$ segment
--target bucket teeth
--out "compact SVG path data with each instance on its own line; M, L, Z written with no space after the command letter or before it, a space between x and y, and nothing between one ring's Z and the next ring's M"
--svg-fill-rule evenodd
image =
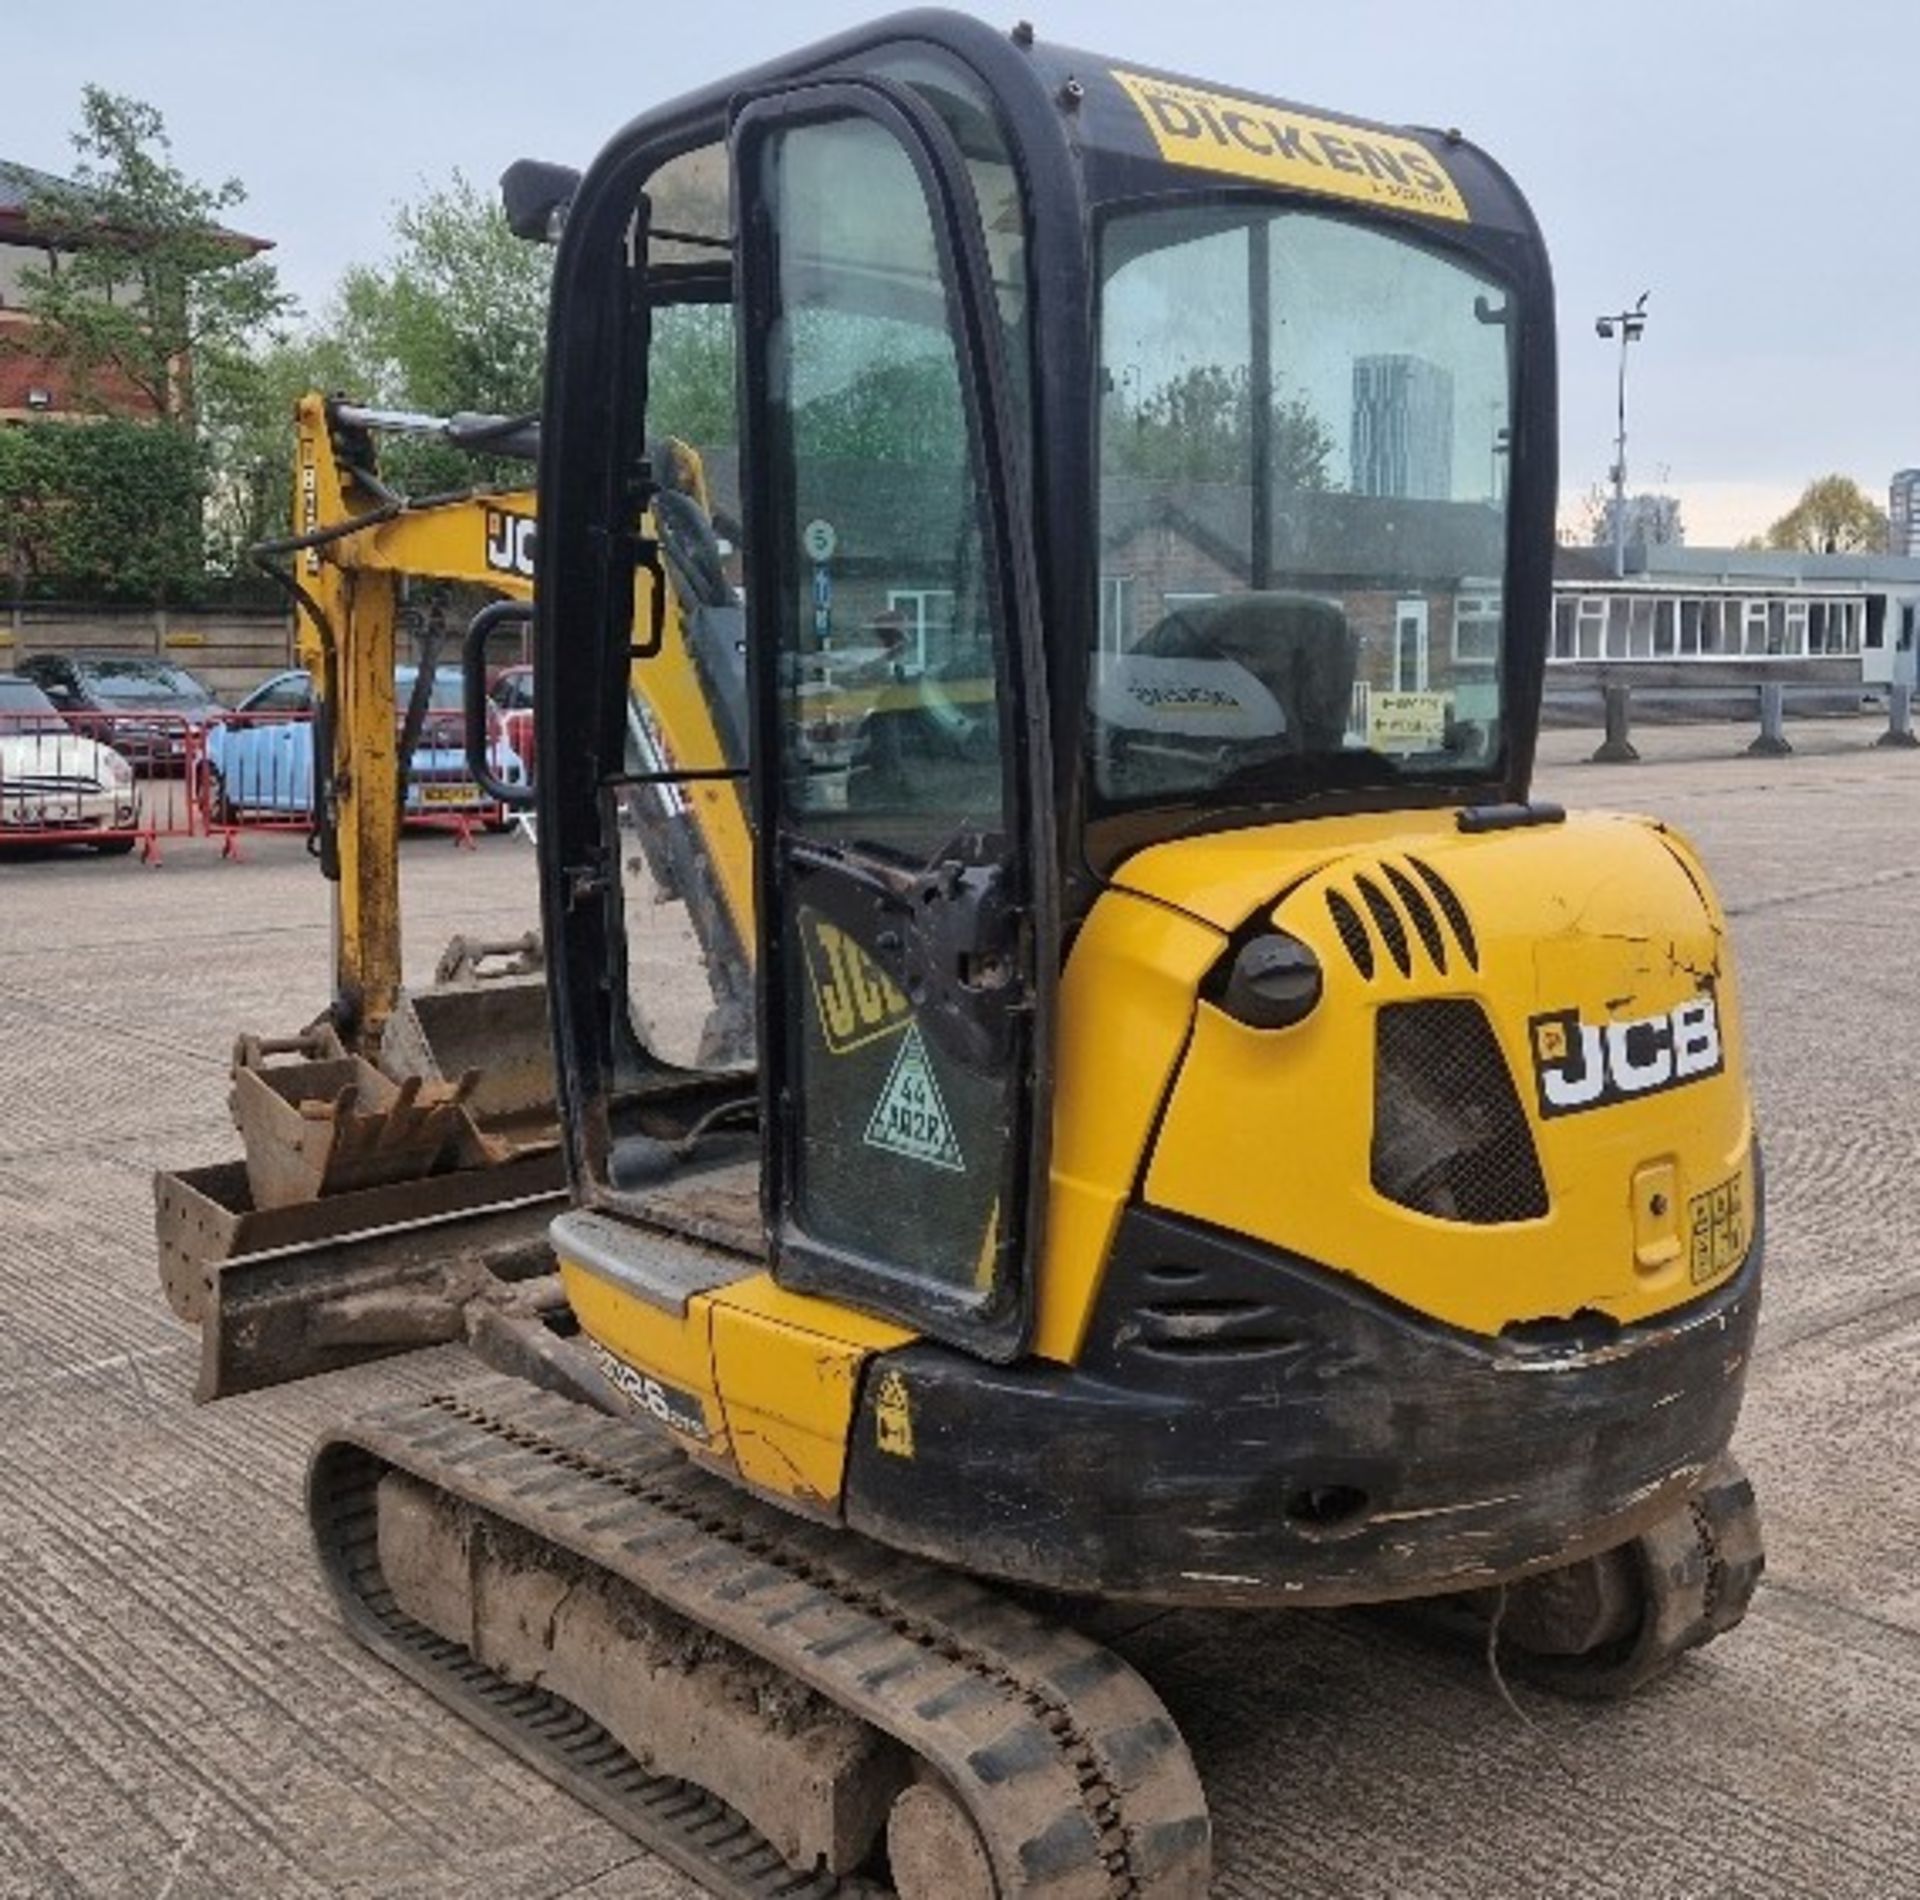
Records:
M496 1156L466 1105L469 1084L430 1081L413 1074L395 1083L360 1057L344 1055L272 1064L243 1060L234 1068L231 1106L243 1142L250 1185L256 1207L279 1208L465 1167L484 1167Z

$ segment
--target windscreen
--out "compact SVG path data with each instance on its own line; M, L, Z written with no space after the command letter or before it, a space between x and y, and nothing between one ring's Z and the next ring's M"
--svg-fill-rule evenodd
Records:
M1386 229L1319 213L1217 202L1147 209L1111 218L1101 241L1100 603L1088 706L1095 802L1104 808L1285 798L1337 787L1485 777L1499 755L1513 320L1506 289L1470 267Z
M428 698L428 710L435 713L462 714L464 709L464 682L459 670L436 670ZM405 712L417 678L417 669L405 668L396 670L396 698L401 714Z
M152 704L175 700L204 703L211 697L206 688L182 669L152 662L104 660L91 663L86 669L87 682L94 695L105 700L122 699Z

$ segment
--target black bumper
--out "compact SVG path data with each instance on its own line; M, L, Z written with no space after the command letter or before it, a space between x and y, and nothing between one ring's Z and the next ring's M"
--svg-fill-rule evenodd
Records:
M1638 1327L1578 1322L1499 1340L1459 1332L1380 1298L1343 1275L1172 1217L1134 1209L1122 1224L1080 1367L985 1365L937 1345L917 1345L878 1357L868 1369L847 1469L848 1522L872 1536L977 1572L1060 1590L1190 1604L1341 1604L1468 1589L1570 1561L1625 1540L1672 1506L1734 1431L1756 1322L1763 1232L1757 1212L1750 1254L1733 1278L1691 1304Z

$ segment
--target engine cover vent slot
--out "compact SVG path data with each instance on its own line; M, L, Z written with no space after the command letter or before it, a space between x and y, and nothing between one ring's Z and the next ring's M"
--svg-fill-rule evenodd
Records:
M1443 974L1447 971L1447 950L1438 920L1431 905L1417 884L1391 863L1383 863L1382 869L1412 921L1421 941L1436 969Z
M1364 922L1350 901L1338 889L1330 889L1325 893L1328 910L1343 945L1363 978L1371 980L1376 966L1372 940Z
M1392 959L1402 976L1410 976L1412 969L1411 949L1406 927L1398 912L1379 886L1364 874L1356 874L1354 884L1367 907Z
M1530 1126L1491 1025L1479 1004L1464 999L1388 1004L1378 1011L1371 1174L1374 1190L1390 1201L1436 1218L1478 1225L1496 1225L1541 1218L1549 1212L1547 1192Z
M1336 868L1323 889L1327 909L1342 945L1361 976L1370 982L1388 959L1404 978L1414 974L1416 941L1435 971L1447 976L1455 966L1454 944L1468 969L1479 971L1478 945L1466 908L1451 886L1423 860L1407 855L1404 860L1368 859Z
M1469 917L1461 900L1448 883L1425 861L1409 855L1406 861L1428 888L1452 930L1470 968L1478 971L1479 963L1476 941Z

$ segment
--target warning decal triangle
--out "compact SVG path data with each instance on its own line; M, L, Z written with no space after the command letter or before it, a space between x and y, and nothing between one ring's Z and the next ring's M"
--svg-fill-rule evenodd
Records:
M913 1024L902 1040L863 1139L870 1146L949 1171L964 1173L966 1166L918 1026Z

